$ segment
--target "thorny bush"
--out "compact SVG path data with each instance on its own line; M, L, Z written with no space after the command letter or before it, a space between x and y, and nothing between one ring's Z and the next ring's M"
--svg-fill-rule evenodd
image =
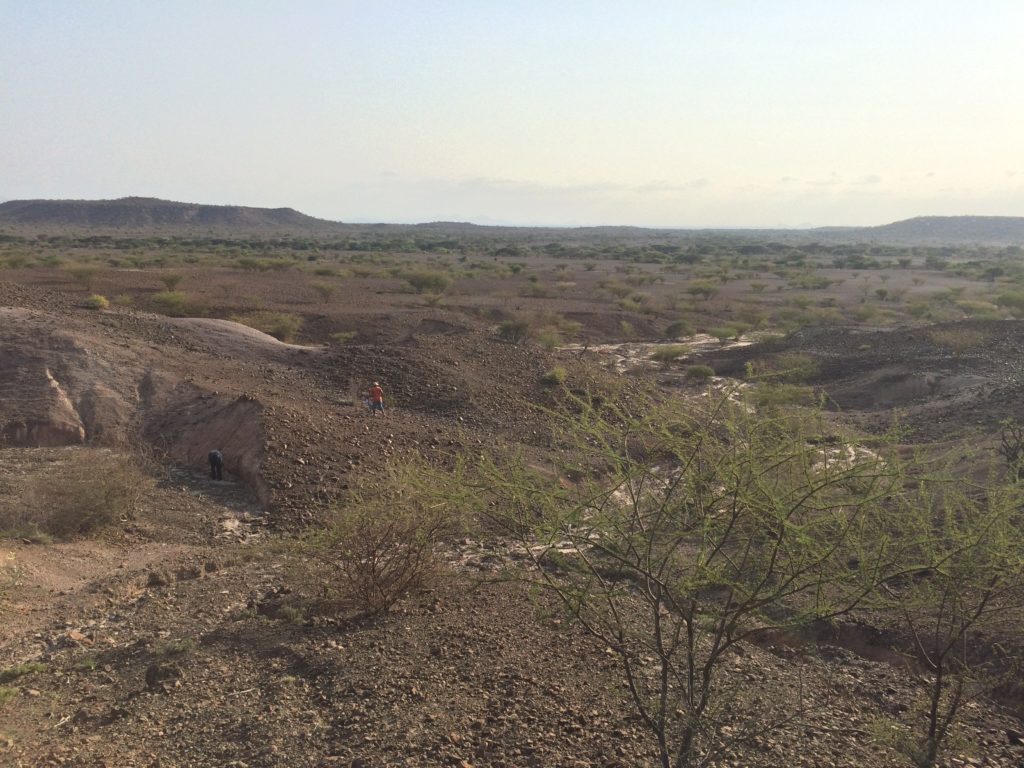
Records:
M412 592L430 585L440 574L440 564L434 549L443 536L458 526L458 516L453 514L451 506L429 489L422 488L420 480L429 476L426 471L401 468L377 487L355 494L346 504L336 507L327 529L312 540L312 551L316 558L330 566L337 575L338 600L342 608L355 610L364 615L375 615L387 611L397 602Z
M41 534L63 539L73 538L133 517L141 500L154 484L154 478L137 464L134 458L104 449L92 448L69 449L60 462L55 462L46 472L33 476L21 491L16 504L0 503L0 531L15 532L22 536L34 537Z
M554 478L517 454L486 457L464 483L477 489L476 508L488 510L489 521L520 541L536 583L556 593L572 618L603 647L617 654L637 712L653 734L663 767L705 764L737 741L763 733L795 716L782 706L744 707L742 685L727 672L734 646L762 634L844 614L866 599L893 567L886 540L865 548L865 533L885 511L883 501L902 481L899 470L872 451L856 451L838 438L826 448L818 439L825 428L820 418L776 420L759 416L725 398L701 411L678 402L632 401L628 407L595 406L581 397L572 403L571 416L553 414L559 461Z

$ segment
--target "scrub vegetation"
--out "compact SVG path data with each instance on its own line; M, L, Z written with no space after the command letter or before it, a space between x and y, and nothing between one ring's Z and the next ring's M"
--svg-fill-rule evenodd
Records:
M906 236L858 242L856 232L707 232L485 228L458 224L199 229L0 225L0 605L6 629L0 641L0 763L61 764L434 765L718 766L1019 765L1024 755L1024 522L1023 518L1024 250L994 238L977 245ZM370 418L363 398L379 380L386 413ZM223 451L225 481L210 480L207 453Z

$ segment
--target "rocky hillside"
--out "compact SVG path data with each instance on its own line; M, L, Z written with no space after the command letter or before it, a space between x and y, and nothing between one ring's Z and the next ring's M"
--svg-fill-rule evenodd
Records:
M330 222L305 215L291 208L262 208L182 203L150 198L128 197L114 200L16 200L0 204L0 224L47 226L80 226L110 228L140 228L159 227L186 228L226 228L252 230L304 230L319 231L333 226Z
M312 497L340 495L356 475L382 466L390 457L413 455L439 461L452 449L493 443L501 434L541 443L543 418L521 405L543 401L542 373L550 366L550 355L500 343L483 324L453 327L410 312L412 327L384 343L325 346L293 346L234 322L209 318L171 318L118 308L102 315L80 307L64 292L28 292L16 285L0 283L0 443L21 447L136 444L139 438L180 464L203 469L210 449L223 449L228 473L246 484L275 521L287 526L310 520ZM369 421L356 393L377 378L384 384L390 406L403 415Z
M1024 245L1024 217L992 216L922 216L892 223L883 226L862 228L855 231L869 239L912 241L928 243L971 243Z

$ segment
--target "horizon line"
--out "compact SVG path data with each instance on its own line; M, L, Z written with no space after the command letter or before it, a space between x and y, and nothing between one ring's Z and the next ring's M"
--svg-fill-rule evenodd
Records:
M952 214L919 214L878 224L781 224L754 226L741 224L713 225L645 224L593 223L585 224L552 224L495 222L484 216L477 220L471 219L441 218L420 221L399 219L385 220L357 217L349 219L330 219L306 213L292 206L266 206L231 203L197 203L137 194L111 198L14 198L0 202L0 206L15 203L47 202L52 203L110 203L134 200L167 203L176 205L229 208L241 208L266 211L290 211L328 224L378 226L412 226L455 225L488 228L573 230L602 228L651 230L736 232L753 231L779 231L851 230L876 228L917 219L1024 219L1024 215Z

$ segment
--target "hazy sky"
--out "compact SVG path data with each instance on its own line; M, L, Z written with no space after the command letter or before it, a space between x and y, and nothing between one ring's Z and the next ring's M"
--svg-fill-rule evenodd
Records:
M1020 0L703 0L690 2L530 0L198 1L0 0L0 198L108 198L137 195L196 202L292 207L319 217L351 221L469 220L483 223L726 226L876 224L920 214L1024 215L1024 2Z

